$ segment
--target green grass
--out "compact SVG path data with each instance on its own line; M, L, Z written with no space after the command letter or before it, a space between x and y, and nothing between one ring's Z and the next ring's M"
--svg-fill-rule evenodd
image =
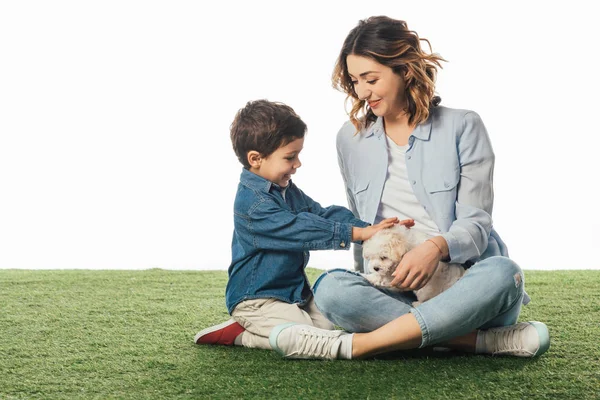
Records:
M271 351L229 347L193 345L192 338L199 329L228 319L224 303L224 289L227 277L224 271L190 272L157 270L137 271L42 271L0 270L0 399L25 398L96 398L103 399L184 398L295 399L300 398L337 399L521 399L525 398L576 399L600 398L600 271L526 271L527 289L534 301L522 311L521 320L535 319L546 322L551 332L551 349L538 360L410 351L366 360L322 362L284 360ZM320 271L309 270L309 276L313 281Z

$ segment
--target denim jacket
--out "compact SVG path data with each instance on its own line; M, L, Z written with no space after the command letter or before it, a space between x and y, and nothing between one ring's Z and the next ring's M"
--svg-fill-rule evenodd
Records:
M348 250L351 246L352 226L365 227L369 224L354 217L353 213L345 207L333 206L324 208L314 201L290 181L285 191L285 199L279 186L245 169L241 174L234 205L234 230L232 244L232 261L228 269L229 279L226 289L226 304L230 314L240 301L258 298L273 298L290 303L304 304L311 295L310 285L304 271L309 259L309 250Z
M494 228L492 223L494 153L485 127L479 115L472 111L441 107L433 107L427 121L416 126L409 139L406 161L408 177L417 198L436 224L448 244L450 261L456 263L469 264L494 255L508 256L507 248ZM374 224L387 173L388 161L383 121L381 117L357 134L355 128L349 121L342 127L337 136L338 161L347 191L347 196L350 207L357 217ZM355 270L363 271L362 247L354 245Z

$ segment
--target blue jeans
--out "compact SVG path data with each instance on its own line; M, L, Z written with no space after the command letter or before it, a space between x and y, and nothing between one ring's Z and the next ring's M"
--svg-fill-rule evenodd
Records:
M407 313L412 313L421 327L422 337L421 347L436 344L468 333L474 330L516 324L519 315L524 294L524 278L522 270L514 261L502 256L494 256L478 262L468 269L464 276L446 291L415 308L411 305L416 299L413 292L397 292L374 287L358 273L342 269L334 269L323 273L316 281L313 288L316 304L319 309L330 321L350 332L370 332Z

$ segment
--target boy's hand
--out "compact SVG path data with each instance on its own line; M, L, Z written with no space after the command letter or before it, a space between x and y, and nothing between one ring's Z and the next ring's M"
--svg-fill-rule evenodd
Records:
M415 224L414 219L406 219L398 222L398 225L402 225L406 227L407 228L413 227Z
M367 240L373 236L377 232L383 229L389 228L397 224L401 224L410 227L414 225L414 220L407 220L399 221L397 217L391 217L383 220L378 224L363 228L353 227L352 232L352 241L363 241Z

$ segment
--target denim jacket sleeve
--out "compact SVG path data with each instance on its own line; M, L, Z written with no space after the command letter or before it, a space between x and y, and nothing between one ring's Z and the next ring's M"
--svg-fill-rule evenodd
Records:
M493 174L495 158L487 131L479 115L474 112L469 112L464 117L464 128L457 138L457 144L460 163L460 177L455 208L456 219L450 227L449 231L442 235L448 244L450 258L452 262L461 263L479 258L486 249L492 227L493 189Z
M302 194L309 207L311 212L319 216L328 220L345 223L349 223L354 226L363 227L369 226L370 224L355 217L355 214L347 208L335 205L327 207L323 207L303 192Z
M250 210L247 216L236 215L236 228L245 233L252 238L252 246L258 249L289 251L322 250L328 249L339 250L348 250L351 242L352 228L352 223L332 221L310 212L303 212L295 213L284 209L274 202L268 199L263 199Z

